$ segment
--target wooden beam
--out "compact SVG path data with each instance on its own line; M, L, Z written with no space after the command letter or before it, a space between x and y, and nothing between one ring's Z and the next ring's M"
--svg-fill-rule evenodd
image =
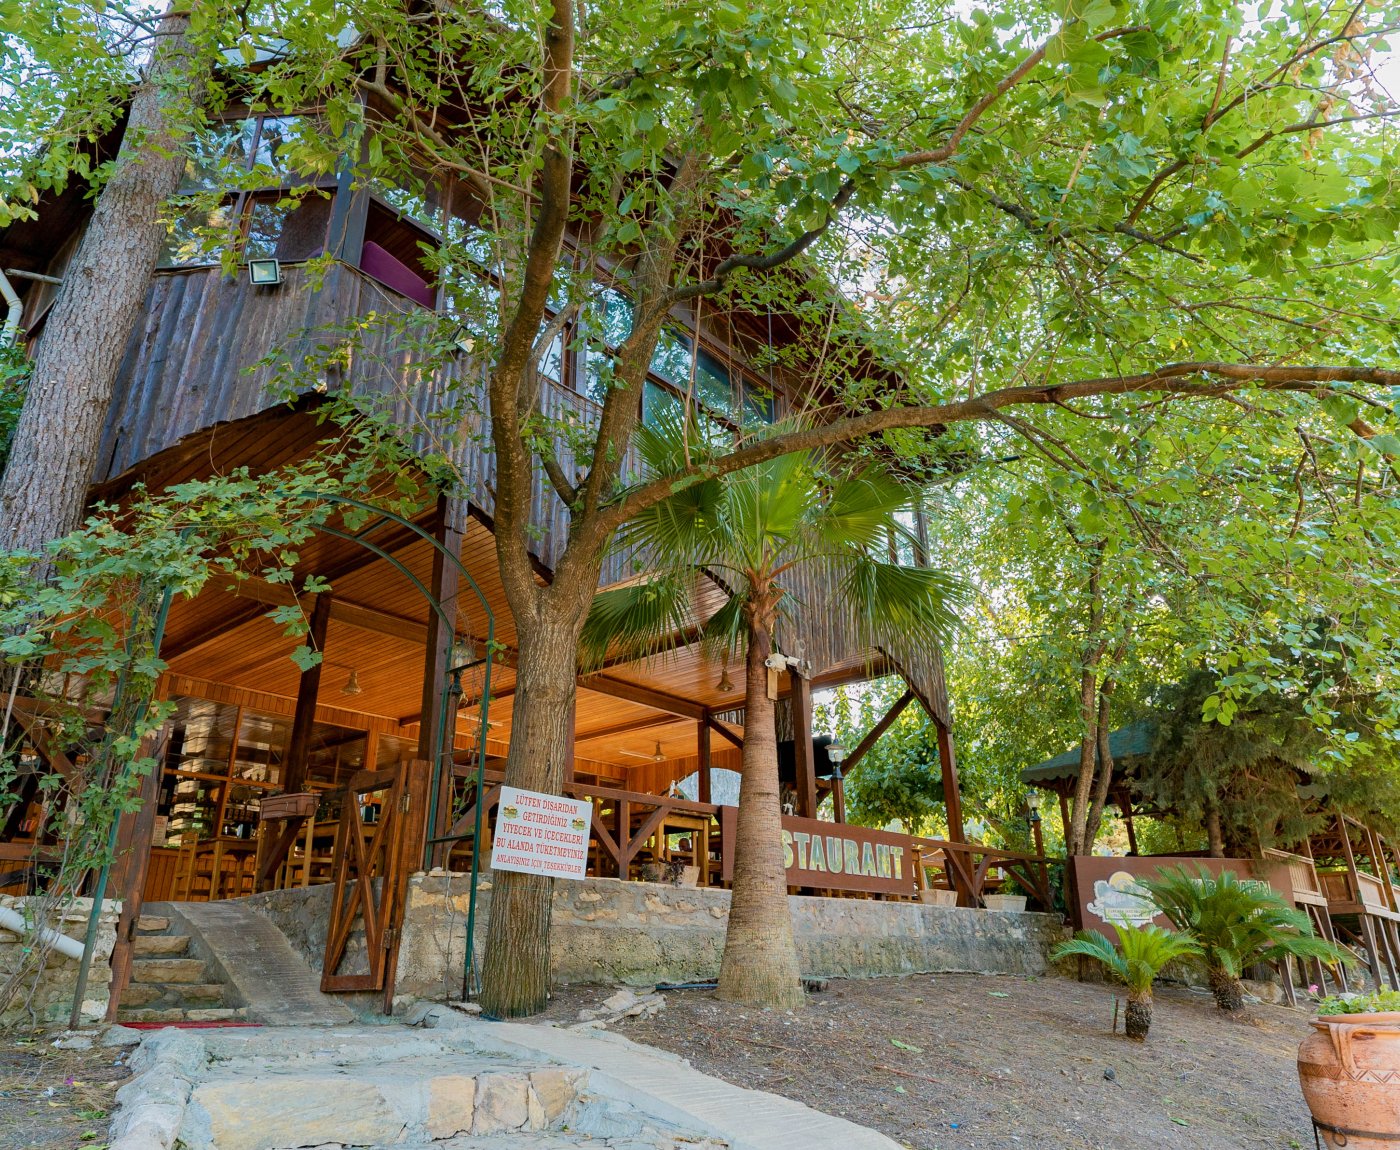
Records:
M940 761L950 840L958 843L966 841L961 807L960 790L954 749L951 733L941 720L935 719Z
M302 790L305 784L311 739L322 671L324 664L324 658L301 673L282 783L283 792L294 793ZM331 592L318 593L311 615L307 646L324 656L326 633L330 612Z
M182 642L163 644L161 655L167 663L198 652L217 641L223 636L265 615L267 603L253 598L251 592L234 596L239 602L222 617L213 620ZM379 557L369 550L346 542L346 548L355 547L342 559L312 573L331 583L378 561ZM390 521L392 528L376 541L377 546L391 554L412 544L420 538L416 531ZM373 535L378 524L373 524L361 534L367 539ZM239 590L243 593L255 584L249 579Z
M658 715L649 715L636 718L629 721L577 732L575 738L575 743L585 743L612 736L663 726L669 726L677 722L677 717L668 713Z
M914 698L913 690L906 690L869 732L863 737L847 758L843 766L844 771L849 772L878 741Z
M818 800L812 737L811 682L791 667L788 672L790 683L790 702L793 731L798 817L816 819Z
M743 746L743 735L736 732L712 716L707 714L703 721L707 726L727 740L734 746L742 750Z
M420 645L427 641L428 628L422 621L388 612L369 606L334 598L330 610L330 620L351 627L401 639ZM266 583L260 580L251 580L238 588L237 595L264 605L289 606L297 601L297 597L287 585Z
M707 708L702 704L693 702L678 696L600 674L579 677L578 686L582 689L632 702L675 715L696 720L706 718Z

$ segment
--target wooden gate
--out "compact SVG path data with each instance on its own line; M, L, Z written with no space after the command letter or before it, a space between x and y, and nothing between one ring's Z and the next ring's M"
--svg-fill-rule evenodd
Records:
M332 870L334 886L321 983L322 992L384 991L386 1013L392 1005L400 931L404 913L408 875L422 859L428 784L428 763L417 759L381 771L362 771L353 776L344 791ZM364 927L368 971L354 974L340 973L357 922Z

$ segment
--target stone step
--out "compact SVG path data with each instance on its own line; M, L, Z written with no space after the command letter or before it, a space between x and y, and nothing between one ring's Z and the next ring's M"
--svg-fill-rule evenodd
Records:
M133 960L131 982L136 983L200 983L206 979L206 962L200 958L159 958L137 959Z
M179 1022L187 1020L184 1010L177 1008L148 1009L144 1008L134 1009L127 1009L123 1007L118 1012L118 1022Z
M140 933L159 933L168 930L170 926L170 918L151 915L141 915L138 920L137 928Z
M215 1005L224 1001L227 987L221 983L179 983L168 986L168 992L185 1003L192 1005Z
M247 1019L246 1008L222 1007L216 1008L188 1008L184 1010L185 1020L195 1022L239 1021Z
M508 1145L531 1145L520 1136L558 1127L588 1081L585 1074L571 1069L547 1067L484 1071L479 1062L438 1057L376 1064L260 1067L260 1071L216 1076L195 1085L180 1138L187 1150L266 1150L270 1147L339 1145L366 1146L402 1141L408 1135L426 1143L469 1135L509 1135Z
M137 1008L149 1006L164 997L166 993L166 987L162 984L129 984L122 992L119 1005L123 1008Z
M190 940L188 935L158 934L138 934L134 940L133 953L137 956L174 956L186 954Z

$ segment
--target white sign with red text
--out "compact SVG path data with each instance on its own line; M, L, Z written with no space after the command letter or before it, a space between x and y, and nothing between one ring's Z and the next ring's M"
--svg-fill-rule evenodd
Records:
M490 864L493 870L503 870L568 879L583 879L587 869L592 807L590 802L502 785Z

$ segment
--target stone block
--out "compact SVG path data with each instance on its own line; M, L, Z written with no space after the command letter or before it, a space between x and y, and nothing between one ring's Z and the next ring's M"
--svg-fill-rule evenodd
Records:
M153 935L137 935L134 940L133 953L137 956L165 956L184 955L188 948L189 936L181 935L151 934Z
M144 983L202 983L206 976L206 962L197 958L135 959L132 964L132 981Z
M475 1111L472 1132L478 1135L517 1130L525 1127L530 1118L529 1096L530 1092L530 1081L524 1074L493 1073L481 1075L477 1080Z
M406 1122L375 1085L365 1079L340 1075L286 1073L275 1075L256 1075L203 1083L195 1088L180 1139L194 1150L255 1150L334 1143L355 1146L374 1146L402 1141Z
M121 1007L141 1007L149 1005L162 997L164 993L164 987L159 984L129 984L123 991L120 1001Z
M443 1140L471 1131L473 1123L476 1091L476 1078L466 1075L440 1075L429 1080L425 1129L432 1140Z
M151 915L141 915L138 920L137 927L140 932L162 932L170 928L170 918Z
M183 983L178 985L177 992L182 1001L191 1003L196 1002L207 1004L223 1001L226 988L222 983Z
M586 1086L588 1072L570 1069L550 1068L532 1071L529 1076L532 1096L538 1103L542 1111L543 1126L549 1127L557 1122Z

